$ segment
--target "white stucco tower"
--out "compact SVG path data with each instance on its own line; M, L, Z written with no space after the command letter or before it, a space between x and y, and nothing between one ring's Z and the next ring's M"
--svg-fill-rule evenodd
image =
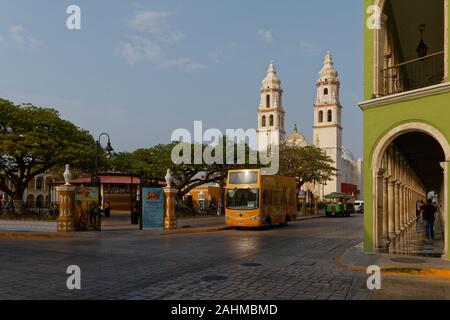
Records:
M281 87L281 82L277 76L276 70L274 64L270 63L267 74L262 83L260 91L261 97L258 112L257 147L259 151L268 151L270 145L278 145L285 140L285 127L284 123L285 115L282 102L282 97L283 91Z
M338 171L337 176L333 181L328 182L323 191L325 195L334 192L341 192L341 178L339 171L342 167L342 133L341 118L342 108L339 97L340 83L337 70L334 68L331 54L328 52L325 57L323 69L319 72L319 78L316 83L317 89L317 97L314 106L313 144L324 150L327 154L333 160Z

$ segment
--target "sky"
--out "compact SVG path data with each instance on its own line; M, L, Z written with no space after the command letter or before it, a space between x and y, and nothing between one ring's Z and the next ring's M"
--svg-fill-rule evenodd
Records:
M179 127L193 131L194 121L201 120L205 129L216 128L223 130L256 128L260 84L272 59L275 63L284 91L284 103L287 133L292 132L295 123L308 140L312 142L313 109L316 93L315 84L327 50L331 51L341 82L341 102L343 109L344 144L358 157L362 157L362 113L356 104L363 99L363 1L349 0L342 1L283 0L279 1L253 0L176 0L116 1L104 0L38 0L0 0L0 96L17 104L26 103L58 109L62 117L89 131L96 137L103 132L109 133L115 151L129 151L162 143L169 143L173 131ZM71 5L78 5L81 10L81 30L69 30L66 25L67 9Z

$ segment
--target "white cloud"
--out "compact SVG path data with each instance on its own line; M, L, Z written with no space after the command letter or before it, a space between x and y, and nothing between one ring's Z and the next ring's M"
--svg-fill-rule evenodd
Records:
M214 51L209 54L211 55L209 55L212 60L217 63L221 62L222 59L224 55L224 53L223 49L215 49Z
M176 68L181 68L187 71L191 72L195 72L200 71L206 68L205 64L198 63L194 61L189 58L177 58L175 59L163 59L160 61L162 67L171 68L178 67Z
M136 13L128 22L128 26L133 30L138 33L137 35L129 36L127 40L119 42L116 51L128 64L133 65L146 61L149 61L163 68L177 68L192 72L198 71L207 67L187 57L171 57L169 53L175 46L179 44L184 37L184 33L174 30L169 24L168 19L172 14L162 11L142 11Z
M274 38L271 30L259 29L257 33L260 39L269 44L273 42Z
M301 42L300 40L300 50L303 52L310 54L318 54L322 52L322 50L315 45L313 44L302 40Z
M184 57L180 58L169 58L163 46L150 39L139 36L134 36L126 41L120 41L117 47L117 53L125 59L129 65L135 65L145 61L149 61L163 68L176 68L191 72L195 72L200 71L206 68L206 66L200 63L198 63L189 58Z
M127 41L121 41L117 47L117 51L130 65L134 65L144 60L157 61L161 60L163 55L161 46L157 44L150 39L138 36L135 36Z
M27 31L24 26L20 25L11 25L9 28L9 39L13 44L22 49L42 47L45 44L41 41L28 35Z
M233 59L236 54L237 48L237 43L233 42L228 44L227 44L222 47L218 48L216 48L209 53L209 58L215 63L220 63L224 61L224 60L228 60Z
M171 14L167 12L149 11L143 11L136 13L128 23L130 27L140 32L146 33L155 36L160 41L167 44L175 44L184 38L184 34L178 31L172 29L167 21Z

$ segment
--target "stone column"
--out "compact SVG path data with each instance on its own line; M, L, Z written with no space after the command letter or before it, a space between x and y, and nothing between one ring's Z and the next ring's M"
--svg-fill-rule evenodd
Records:
M395 231L396 235L400 234L401 230L400 221L400 184L397 180L394 185L395 199L394 206L395 218Z
M414 221L416 216L415 207L415 205L413 193L412 188L410 191L410 203L411 209L412 221Z
M410 187L408 184L407 189L407 203L408 217L408 221L410 225L413 221L413 219L411 207L411 194Z
M396 235L395 228L395 180L389 179L388 186L388 210L389 224L388 228L389 232L389 236L390 240L395 239Z
M313 196L314 200L314 212L315 210L314 214L317 215L319 214L319 210L318 206L319 202L319 197L317 196Z
M407 188L406 184L403 189L404 195L404 211L405 227L408 227L410 223L409 217L408 204Z
M383 182L383 242L387 243L388 241L389 243L389 200L388 195L389 195L388 191L389 179L388 177L384 177Z
M407 225L409 226L411 223L412 222L411 217L410 207L409 194L409 188L408 184L405 188L405 189L406 213Z
M64 173L65 185L60 186L55 188L58 194L59 206L59 216L57 220L57 230L60 232L71 232L75 231L75 195L76 187L71 185L70 181L72 177L70 170L70 166L66 164L66 169Z
M71 232L75 231L75 193L76 187L71 185L67 186L68 185L63 185L55 188L58 193L59 203L59 216L57 220L58 232Z
M177 220L175 214L176 201L176 197L178 193L178 189L169 186L164 188L163 189L165 196L165 208L164 225L164 229L176 229L177 227Z
M384 193L383 189L384 185L384 173L387 171L384 169L379 169L376 176L376 199L373 200L376 201L376 214L375 233L375 237L374 241L377 247L383 247L383 235L384 221L384 217L383 208L384 210L383 201L383 197Z
M448 202L449 200L449 195L450 191L448 187L450 180L449 178L450 162L442 162L441 166L444 172L444 190L440 193L443 195L443 199L439 199L442 205L441 211L443 223L444 233L444 252L442 258L446 260L450 260L449 243L450 239L449 235L450 233L449 226L450 214Z
M403 187L401 183L398 185L399 199L399 206L398 204L399 212L399 224L400 232L404 231L404 227L403 210L403 195L402 191Z

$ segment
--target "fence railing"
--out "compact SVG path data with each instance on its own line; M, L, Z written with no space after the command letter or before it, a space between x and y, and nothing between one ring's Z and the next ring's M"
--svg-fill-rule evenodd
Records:
M190 201L176 200L176 211L178 215L187 216L212 216L217 215L218 205L217 201L194 201L188 202Z
M384 95L391 95L438 84L442 82L444 77L444 50L424 57L408 61L386 68L381 71L383 79Z

